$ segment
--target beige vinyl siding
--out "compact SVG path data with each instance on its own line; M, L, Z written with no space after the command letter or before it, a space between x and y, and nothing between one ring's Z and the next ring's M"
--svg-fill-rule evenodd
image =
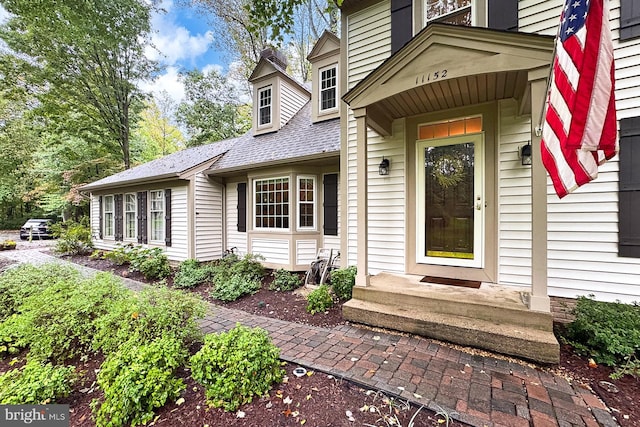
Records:
M574 297L578 295L594 294L601 300L640 301L640 259L618 257L618 158L613 160L600 167L598 178L561 200L557 198L548 179L548 278L549 294L553 296ZM640 39L618 42L620 0L610 0L610 23L614 42L614 52L616 64L616 105L619 118L640 116ZM557 31L562 4L562 0L525 0L519 2L520 30L527 32L541 32L554 35ZM501 265L501 272L515 267ZM501 279L512 276L501 275ZM538 120L537 113L532 118Z
M316 257L318 251L317 242L315 239L310 239L308 240L296 240L296 264L301 265L309 265Z
M261 255L265 258L264 262L274 264L288 265L290 263L289 256L289 242L288 238L279 239L275 238L253 238L251 241L251 253Z
M498 213L499 217L498 232L498 265L499 283L507 285L519 285L529 287L531 282L531 166L521 166L521 161L518 150L530 140L530 117L520 117L516 116L518 105L513 99L499 102L499 155L498 168L499 202Z
M164 247L166 255L169 259L175 261L182 261L188 259L188 217L187 186L171 187L171 237L172 247Z
M196 258L200 261L207 261L220 258L223 252L223 222L222 191L221 186L208 179L203 173L198 173L195 178L195 244Z
M349 89L353 87L390 56L390 1L381 2L347 17L347 85ZM357 261L357 233L356 174L356 126L351 109L348 110L347 141L348 170L344 174L348 181L347 190L347 222L346 227L340 227L347 230L347 244L348 254L346 260L347 265L355 265ZM371 265L379 268L381 264L375 247L378 239L370 234L371 245L370 252ZM374 164L376 159L369 158L369 172L372 179L374 170L377 176L377 164ZM369 131L369 144L374 144L377 136L374 132ZM401 240L405 234L401 234L396 237ZM370 194L370 206L374 196ZM374 226L374 222L369 225Z
M237 205L238 201L237 194L237 182L227 183L226 200L226 244L225 249L236 247L240 254L247 254L247 232L237 232ZM247 219L247 224L249 224L250 218Z
M280 127L284 126L308 101L309 97L305 96L293 87L287 82L281 79L280 88Z

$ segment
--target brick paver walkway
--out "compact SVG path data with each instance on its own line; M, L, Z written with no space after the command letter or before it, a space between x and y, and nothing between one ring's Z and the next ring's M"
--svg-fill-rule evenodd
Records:
M281 359L358 383L366 387L397 395L414 403L436 411L446 410L456 419L474 426L486 427L551 426L616 426L617 424L606 407L592 391L577 383L571 384L563 377L525 365L491 357L474 355L445 346L425 338L403 336L391 333L375 332L352 325L344 325L329 329L305 325L249 314L245 312L212 305L208 314L201 324L205 332L227 331L238 323L251 327L258 326L268 331L273 341L281 350ZM35 250L7 251L0 255L21 262L40 264L48 262L64 262ZM125 279L126 285L139 290L140 283ZM91 269L79 267L90 275Z

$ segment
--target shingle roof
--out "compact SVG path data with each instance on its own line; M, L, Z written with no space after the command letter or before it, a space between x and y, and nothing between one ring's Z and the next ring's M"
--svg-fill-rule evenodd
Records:
M176 177L188 170L192 168L215 158L228 151L240 138L234 138L226 140L187 149L176 152L166 156L104 178L86 185L82 187L82 190L91 190L129 184L157 179Z
M210 167L209 173L214 175L227 170L242 170L254 168L271 163L310 157L334 156L340 153L340 119L334 119L316 123L312 123L311 112L311 102L308 102L289 122L276 132L255 136L248 134L238 138L237 143L220 159Z

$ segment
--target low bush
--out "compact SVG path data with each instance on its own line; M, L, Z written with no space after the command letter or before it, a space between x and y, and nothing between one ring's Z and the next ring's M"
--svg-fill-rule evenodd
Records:
M103 253L102 258L106 259L119 266L131 263L132 254L135 250L135 246L132 244L121 245L123 244L117 244L115 248L110 251Z
M237 274L235 274L223 280L217 280L211 294L212 297L224 302L230 302L236 300L242 296L256 293L261 287L261 282L257 279Z
M59 398L65 397L70 394L75 376L74 367L54 366L49 363L44 363L31 359L21 369L14 369L0 375L0 404L16 405L21 404L43 404L55 402Z
M103 364L97 378L97 383L104 392L104 402L94 400L91 404L97 426L117 426L145 424L154 418L154 409L161 407L171 399L175 399L185 387L183 381L175 376L176 371L184 362L187 352L182 342L165 336L147 344L137 344L132 340L117 351L109 355Z
M248 254L241 258L234 255L223 258L216 265L211 268L212 280L214 287L211 296L222 301L228 302L237 300L241 296L257 292L261 286L261 281L264 275L264 268L259 261L264 258L259 255Z
M139 265L138 269L146 279L151 280L162 279L168 277L171 273L171 269L168 258L165 254L157 254L155 255L151 255L142 261Z
M190 362L193 378L205 387L205 392L208 403L215 407L221 407L228 411L234 411L241 405L250 402L254 396L261 396L268 392L272 384L281 382L285 372L280 368L279 350L270 340L266 332L259 328L251 329L240 325L227 332L219 334L210 334L205 337L205 343L201 350L191 357Z
M307 312L314 314L327 311L331 307L333 306L333 300L329 290L328 286L323 284L309 294L307 298Z
M334 294L342 301L346 301L352 299L352 290L355 284L355 279L357 271L356 266L352 266L343 269L333 270L331 273L331 282Z
M133 294L129 298L121 300L111 306L110 311L96 320L96 330L93 337L92 345L94 350L100 350L107 354L115 351L125 342L132 340L141 344L148 344L162 337L169 337L187 345L201 340L202 335L198 322L206 314L206 305L200 298L178 290L172 290L165 287L146 287L141 292Z
M68 221L64 223L51 224L51 228L54 236L59 237L53 250L57 253L69 255L82 255L91 253L93 246L91 229L87 218L83 218L80 222Z
M207 265L202 265L196 260L190 259L182 262L179 266L174 277L174 286L180 288L192 288L210 280L211 270Z
M96 329L96 321L111 311L113 304L128 298L131 292L124 288L119 280L109 273L100 273L91 278L80 281L70 280L59 281L44 289L25 298L15 314L0 324L0 336L13 338L13 347L29 347L29 357L39 360L50 360L59 361L69 359L90 349Z
M301 285L301 281L299 276L295 273L290 272L284 269L278 269L272 272L273 280L270 284L269 289L275 291L291 291L297 288Z
M631 305L618 302L614 303L596 301L592 295L588 297L579 297L574 311L575 320L566 327L565 338L579 353L593 358L596 362L611 366L624 367L633 372L634 359L636 372L639 366L636 362L640 356L640 307L636 304Z

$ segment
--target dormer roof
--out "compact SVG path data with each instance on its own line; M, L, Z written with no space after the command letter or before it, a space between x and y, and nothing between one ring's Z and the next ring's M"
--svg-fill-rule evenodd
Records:
M334 34L327 30L325 30L312 49L307 58L310 62L314 62L316 60L321 59L328 56L332 56L339 53L340 47L340 39Z
M277 75L285 79L310 95L310 91L306 86L290 76L289 76L284 68L276 62L264 57L262 57L254 69L248 80L252 84L262 79Z

